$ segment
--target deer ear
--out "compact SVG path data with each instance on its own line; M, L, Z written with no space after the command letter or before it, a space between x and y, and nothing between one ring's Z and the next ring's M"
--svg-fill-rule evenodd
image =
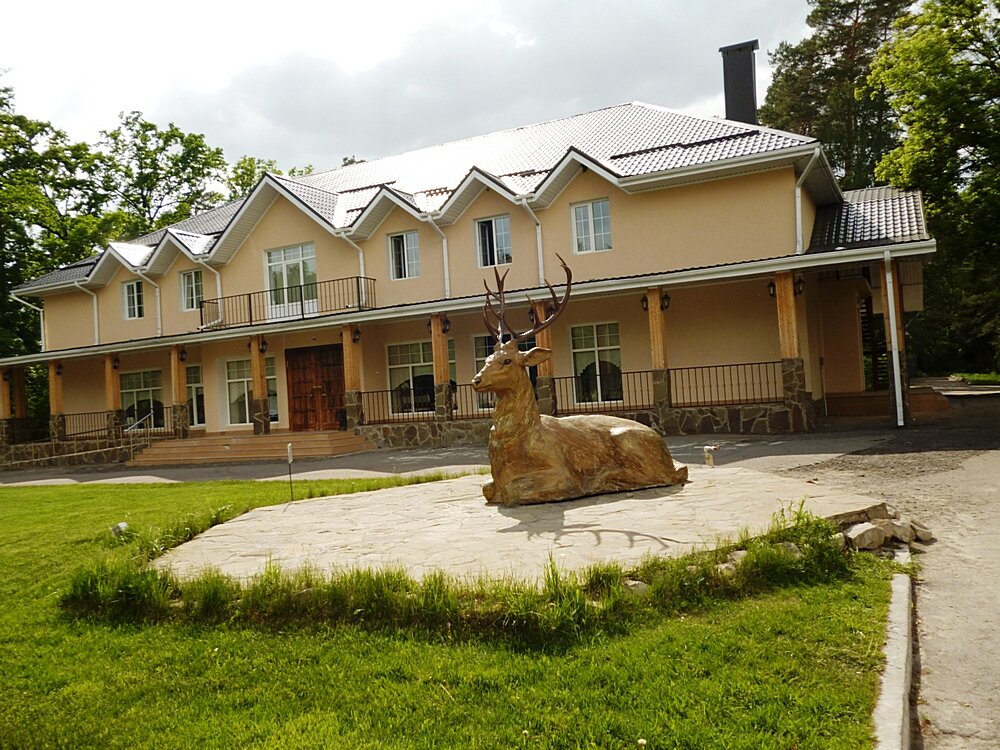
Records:
M523 359L524 365L529 367L537 365L549 359L552 353L550 349L538 347L534 347L523 354Z

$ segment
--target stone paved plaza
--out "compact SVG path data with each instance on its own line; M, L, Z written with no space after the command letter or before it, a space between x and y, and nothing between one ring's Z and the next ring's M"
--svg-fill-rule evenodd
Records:
M439 482L262 507L212 529L156 560L183 577L211 567L243 580L260 573L270 561L288 572L307 564L320 570L401 566L417 578L437 569L459 577L490 576L538 579L550 555L563 570L577 570L599 561L637 562L645 555L677 555L738 535L742 529L764 530L776 512L800 504L817 515L828 516L863 510L880 502L862 495L743 468L691 466L691 481L682 487L661 488L508 509L485 505L480 488L489 477L477 474Z

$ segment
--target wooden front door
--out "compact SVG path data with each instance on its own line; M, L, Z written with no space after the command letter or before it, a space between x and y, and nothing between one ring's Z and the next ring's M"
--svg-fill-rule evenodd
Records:
M286 350L285 356L290 410L290 427L292 431L340 429L340 414L345 405L345 394L342 345L325 346Z

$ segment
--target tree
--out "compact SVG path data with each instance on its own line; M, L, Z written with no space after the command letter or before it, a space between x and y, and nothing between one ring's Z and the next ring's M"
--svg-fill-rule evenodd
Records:
M141 112L120 113L120 126L110 131L103 131L100 146L103 152L100 170L103 188L113 196L118 209L124 213L123 228L126 236L138 236L179 221L218 205L223 196L212 188L225 180L226 163L221 149L208 147L203 135L184 133L172 122L164 130L143 119Z
M284 173L278 168L275 160L244 155L230 168L226 183L228 190L228 200L236 200L246 197L268 172L279 175ZM303 168L293 167L288 170L288 176L294 176L310 174L314 171L311 164Z
M769 58L776 72L758 116L766 125L815 137L822 142L843 186L848 189L874 185L874 170L879 158L898 143L898 129L894 115L880 86L869 82L868 75L879 46L891 38L893 23L908 7L910 0L808 0L812 9L806 20L814 33L794 46L783 41Z
M903 20L896 38L880 51L871 76L873 83L883 87L907 134L903 142L880 161L877 176L901 187L922 189L926 200L928 223L938 242L938 251L926 270L925 313L913 323L912 332L924 358L920 365L929 371L955 371L1000 368L1000 200L1000 0L928 0Z

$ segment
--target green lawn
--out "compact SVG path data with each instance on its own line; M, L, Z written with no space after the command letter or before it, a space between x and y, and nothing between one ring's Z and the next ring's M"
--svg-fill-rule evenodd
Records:
M480 641L450 642L446 635L322 625L280 631L233 626L201 627L171 624L116 627L70 619L56 606L74 571L107 553L107 528L125 519L135 528L173 527L188 514L205 517L221 506L246 507L285 501L287 485L224 482L181 485L100 485L0 489L0 748L306 748L536 748L635 747L641 737L649 748L854 748L870 746L869 714L874 703L888 595L888 567L867 556L856 557L851 578L822 585L796 585L753 598L715 602L689 615L633 623L623 635L596 634L571 647L533 649ZM297 494L337 492L334 482L297 485Z

